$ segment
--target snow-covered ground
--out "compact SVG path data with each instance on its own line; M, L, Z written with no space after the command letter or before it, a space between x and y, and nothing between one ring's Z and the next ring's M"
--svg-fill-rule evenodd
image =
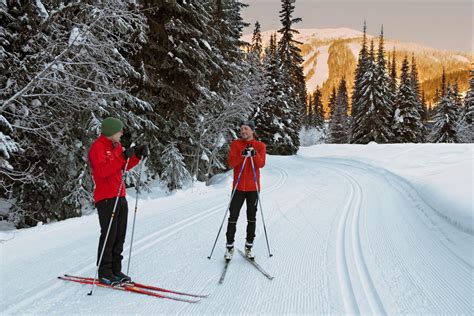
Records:
M180 290L211 294L198 304L189 304L97 288L93 296L86 296L90 287L57 280L56 276L66 273L90 276L94 274L94 263L99 229L96 214L14 232L1 232L0 239L8 240L0 244L1 297L0 308L4 314L90 314L94 313L129 314L341 314L474 314L472 298L474 264L472 218L472 181L473 145L412 145L319 145L301 149L296 157L269 156L266 167L262 170L262 204L273 256L268 258L261 218L258 213L256 248L257 261L276 278L269 281L241 257L236 256L230 265L224 284L217 284L223 266L224 238L222 233L212 261L207 259L227 205L230 193L231 173L219 176L209 188L199 184L194 187L166 197L145 196L140 199L130 273L136 280ZM242 212L236 236L239 248L243 246L245 231L245 212ZM131 209L135 198L131 193L128 198ZM128 254L128 239L124 252Z

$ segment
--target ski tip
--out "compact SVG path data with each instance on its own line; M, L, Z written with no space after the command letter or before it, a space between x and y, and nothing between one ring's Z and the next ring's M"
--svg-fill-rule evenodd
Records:
M273 257L273 254L270 254L269 257Z
M211 257L210 256L207 257L210 261Z

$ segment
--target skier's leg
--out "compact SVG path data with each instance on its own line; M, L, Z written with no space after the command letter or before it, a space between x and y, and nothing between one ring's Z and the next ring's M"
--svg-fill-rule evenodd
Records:
M115 197L110 199L106 199L99 202L96 205L98 212L99 219L101 230L98 249L97 264L98 264L106 236L108 228L111 218L115 201ZM106 245L104 251L103 256L99 270L99 278L103 276L112 276L112 259L113 255L112 252L113 246L115 242L117 231L117 221L115 217L112 222L112 223Z
M230 212L228 220L227 233L226 231L227 243L229 245L233 245L234 241L234 238L236 230L236 226L240 211L241 208L245 199L245 192L240 191L236 190L233 198L230 204L229 212L230 210Z
M122 265L121 264L123 258L122 254L124 242L125 242L127 225L128 215L128 205L127 201L125 197L121 197L118 204L116 213L117 219L117 228L116 239L112 251L113 256L112 261L112 270L115 275L121 272Z
M257 191L250 191L252 192L247 192L246 200L247 212L247 226L246 245L250 247L252 247L255 236L256 226L256 218L257 208L258 196Z

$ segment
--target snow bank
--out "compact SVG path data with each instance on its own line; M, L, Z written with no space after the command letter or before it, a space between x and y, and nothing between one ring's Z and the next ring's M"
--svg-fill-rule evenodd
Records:
M326 144L307 147L302 147L297 155L309 157L334 157L351 159L367 163L374 166L383 168L407 180L428 205L432 207L439 215L469 233L474 234L473 170L474 160L473 154L474 150L474 144L396 144L380 145L376 144L362 145L333 145Z

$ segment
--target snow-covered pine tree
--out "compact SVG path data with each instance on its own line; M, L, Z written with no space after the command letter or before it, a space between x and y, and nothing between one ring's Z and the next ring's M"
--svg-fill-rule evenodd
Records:
M276 115L277 110L276 108L281 92L281 86L279 69L280 64L276 49L276 35L271 33L269 45L265 49L265 55L263 61L266 91L265 90L266 101L261 106L256 116L254 117L256 125L258 129L258 136L260 140L267 144L267 151L271 154L273 135L279 129L272 124L280 119Z
M373 141L380 143L387 143L394 137L391 129L393 101L394 98L391 93L389 88L390 80L386 68L384 53L383 28L379 38L379 46L376 61L375 58L373 39L371 42L371 47L366 70L364 74L360 85L361 89L359 94L360 98L357 112L352 121L354 126L353 131L353 143L366 143Z
M259 21L256 21L255 26L253 33L252 39L251 48L250 52L255 54L259 59L262 57L263 51L263 46L261 32L261 27Z
M266 48L264 62L267 89L266 100L259 115L256 118L257 131L259 139L267 144L267 152L273 154L289 155L295 153L299 145L299 133L301 126L301 115L295 115L294 106L296 100L290 78L287 68L283 66L277 50L276 34L272 34L269 46ZM297 124L292 124L295 117L299 120Z
M433 118L434 124L429 140L434 143L456 143L460 142L460 138L457 132L458 130L459 109L457 105L453 89L449 84L445 89L447 91L435 108L435 113Z
M295 0L281 0L280 20L282 24L282 28L278 30L281 35L278 45L278 53L280 57L282 66L282 71L288 73L283 79L283 84L285 88L284 93L286 106L289 110L282 111L286 116L282 122L287 127L285 132L291 139L291 144L286 145L286 149L279 150L285 154L295 154L299 146L299 131L301 128L301 123L306 114L306 105L307 99L305 77L303 72L301 51L297 45L302 44L294 40L293 35L299 33L297 30L293 29L293 25L301 21L301 18L293 18ZM289 140L283 142L287 144Z
M392 96L394 97L393 102L393 106L391 110L391 117L393 118L395 114L395 107L396 109L395 101L398 90L397 81L397 70L396 55L396 51L394 46L392 53L392 60L389 67L388 68L390 71L390 79L389 88Z
M465 143L474 143L474 125L473 121L474 117L474 70L471 70L471 74L469 84L469 88L465 96L464 101L464 105L458 126L457 132L461 141Z
M374 133L374 140L379 143L384 142L388 142L393 139L392 126L393 113L395 98L396 97L392 92L390 88L391 83L391 79L388 73L386 65L384 46L384 40L383 27L382 25L379 39L379 43L377 55L377 61L375 73L376 77L376 83L375 90L378 91L374 94L376 109L374 113L374 119L375 127L373 131Z
M181 189L185 184L191 180L191 177L187 169L184 159L177 146L176 142L170 142L164 149L162 154L161 154L163 166L163 170L161 178L166 182L169 189L172 190Z
M359 52L358 61L355 72L354 83L351 100L351 109L352 123L350 127L351 129L351 142L355 142L353 138L355 125L354 122L354 118L359 116L359 111L361 108L361 93L362 89L363 77L366 71L368 63L369 55L367 44L367 29L366 22L364 19L362 46Z
M424 100L422 100L423 94L421 90L419 77L415 57L413 52L412 55L412 59L410 79L416 96L417 105L418 107L418 111L420 115L422 125L421 136L420 142L424 142L427 136L426 121L427 114L426 111Z
M393 141L403 143L418 143L423 141L424 135L424 127L421 120L421 116L419 112L420 108L415 86L412 82L413 76L409 69L408 59L405 57L402 64L399 89L396 100L396 107L394 119L394 127L395 137Z
M250 44L249 52L246 57L246 63L244 67L245 71L244 77L243 75L240 93L243 94L247 91L247 97L245 98L249 104L244 107L249 108L252 112L251 117L255 120L260 115L260 111L263 111L263 107L266 101L267 95L266 93L267 89L265 74L265 68L262 59L263 47L259 21L255 22L255 28L253 34L252 41Z
M310 124L311 126L315 128L322 129L324 125L324 114L322 98L322 94L319 88L318 86L313 94L312 99L313 108L312 106L312 120Z
M348 109L348 99L346 83L345 78L342 78L338 88L337 95L334 102L333 108L331 108L331 113L329 125L329 139L331 143L339 144L348 143L348 134L349 130L348 123L348 117L347 113Z

